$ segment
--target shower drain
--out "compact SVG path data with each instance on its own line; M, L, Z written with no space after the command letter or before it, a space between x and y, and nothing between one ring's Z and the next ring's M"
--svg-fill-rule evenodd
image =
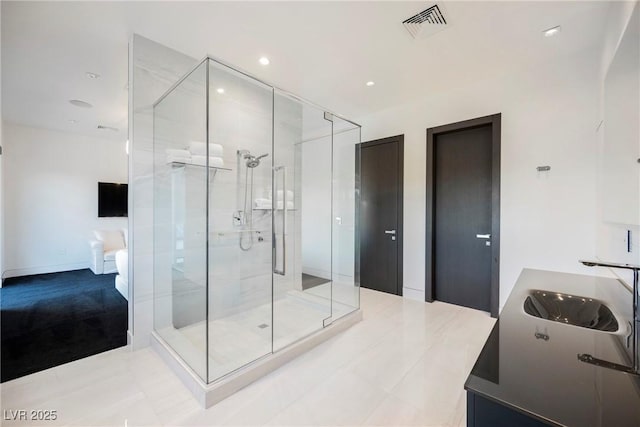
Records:
M263 329L269 327L269 325L267 324L263 324L265 323L258 325L258 328Z

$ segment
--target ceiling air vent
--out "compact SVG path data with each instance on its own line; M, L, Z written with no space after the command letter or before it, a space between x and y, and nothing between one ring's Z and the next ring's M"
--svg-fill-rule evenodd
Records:
M449 17L445 16L444 8L440 5L436 4L405 20L402 24L413 38L424 38L449 27L450 26Z

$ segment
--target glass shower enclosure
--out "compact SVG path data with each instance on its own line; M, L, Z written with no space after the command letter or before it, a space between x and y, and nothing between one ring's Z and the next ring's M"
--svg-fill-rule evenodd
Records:
M154 183L154 331L204 383L212 383L260 359L272 355L329 326L333 322L359 309L357 210L360 126L256 79L208 56L154 103L153 179Z

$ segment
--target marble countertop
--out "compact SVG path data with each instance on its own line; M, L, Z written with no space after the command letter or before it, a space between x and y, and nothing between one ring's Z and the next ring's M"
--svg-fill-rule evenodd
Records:
M552 425L586 427L609 427L640 426L640 377L578 361L577 355L583 352L611 362L630 365L630 351L626 345L627 337L631 333L632 305L632 292L616 279L538 270L525 269L521 274L498 319L465 385L465 389ZM552 291L598 299L606 303L618 320L620 329L614 333L593 330L537 318L524 312L523 303L531 290ZM539 337L548 335L548 341Z

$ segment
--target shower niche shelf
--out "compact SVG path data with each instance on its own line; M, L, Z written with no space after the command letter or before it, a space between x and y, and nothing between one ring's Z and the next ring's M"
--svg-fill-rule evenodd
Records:
M271 211L274 209L270 208L253 208L254 211ZM295 208L288 208L285 210L290 211L296 211L299 209ZM284 208L278 208L275 210L280 211L284 210L282 209Z
M234 230L218 230L210 231L210 235L221 237L225 237L229 235L237 235L243 233L254 233L257 235L267 235L271 233L271 230L267 230L263 229L263 230L254 229L250 230L244 229L238 229Z
M193 167L199 167L203 168L207 166L203 165L202 165L190 163L171 161L173 162L168 162L168 164L176 168L184 167L188 166ZM209 166L209 169L223 170L226 171L232 171L233 169L225 167Z

